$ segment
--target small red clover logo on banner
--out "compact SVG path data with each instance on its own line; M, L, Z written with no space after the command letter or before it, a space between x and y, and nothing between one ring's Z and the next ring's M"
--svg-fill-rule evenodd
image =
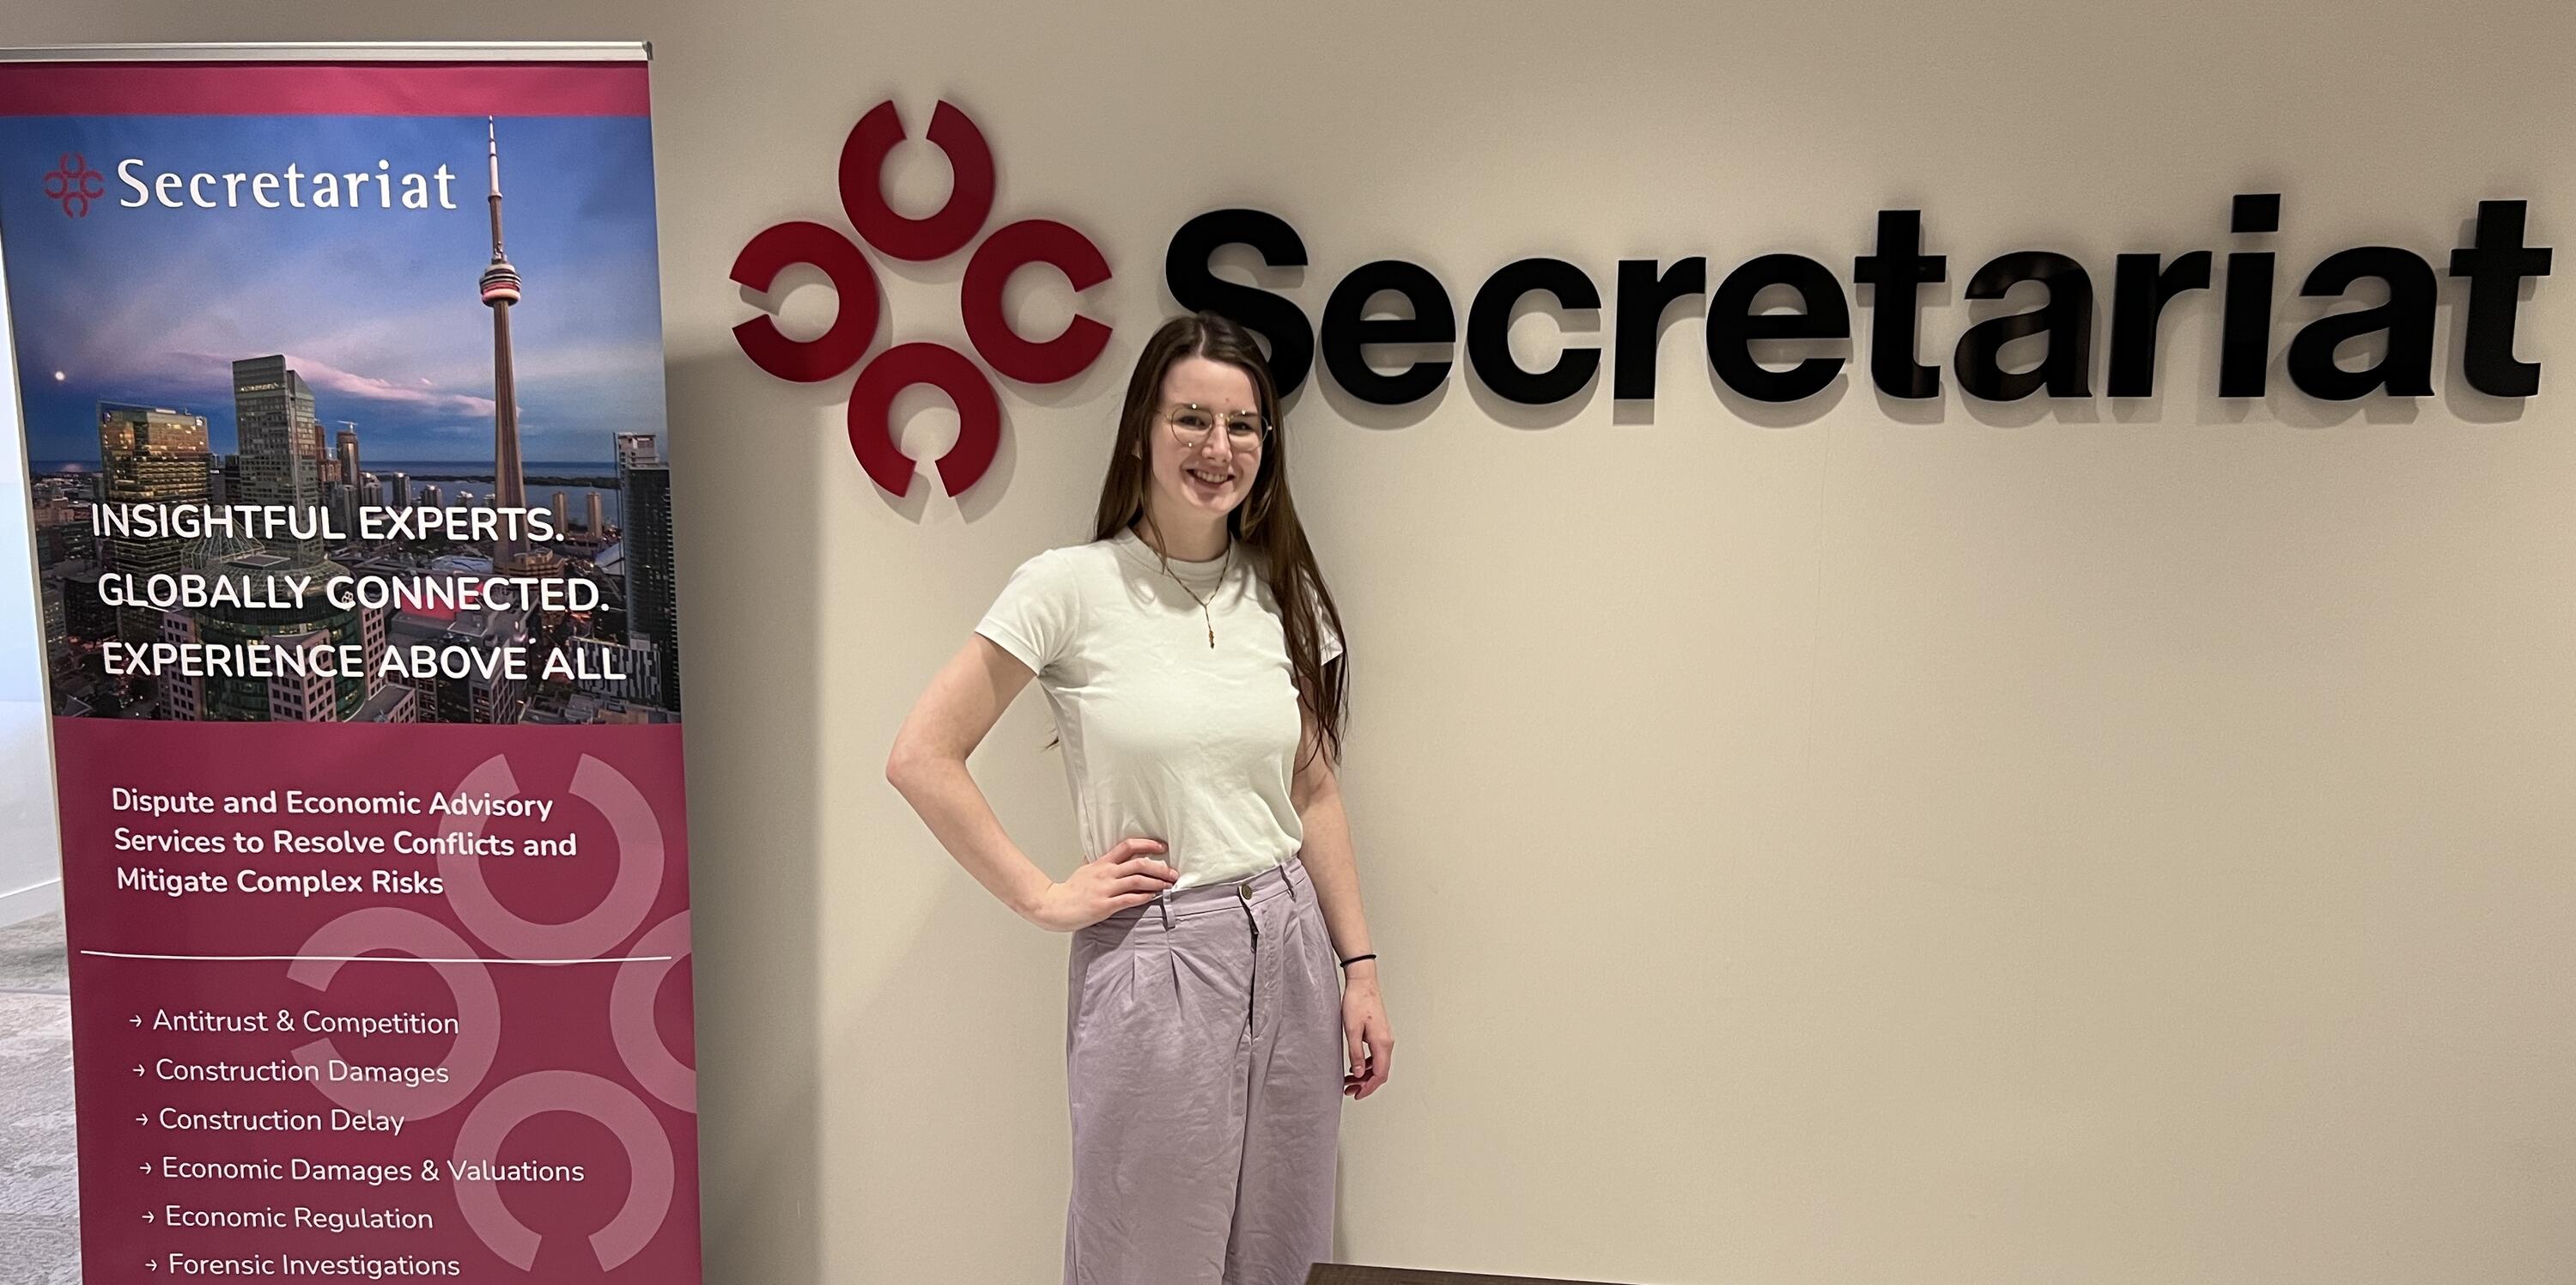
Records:
M906 134L892 101L869 110L850 131L840 154L837 178L841 207L864 244L893 259L909 262L937 261L964 249L985 228L995 200L996 170L987 139L963 111L940 101L925 137L946 155L954 180L946 205L926 218L907 218L889 207L881 182L883 162ZM1004 310L1004 289L1018 268L1041 262L1059 269L1077 294L1109 279L1111 272L1099 249L1082 233L1058 221L1030 218L995 229L971 253L960 289L964 327L975 354L1001 375L1023 384L1052 384L1087 370L1105 348L1110 326L1077 313L1062 335L1034 341L1013 330ZM767 314L741 323L733 331L746 356L772 376L800 383L826 382L862 365L883 318L876 276L862 248L833 226L793 220L766 228L741 249L730 278L753 291L767 292L784 269L802 263L822 271L838 297L836 319L822 335L806 341L790 340ZM875 484L899 497L908 492L916 467L895 442L890 417L895 395L914 384L935 387L953 403L961 420L957 442L935 465L947 494L960 495L981 478L996 456L1002 428L1001 408L992 381L973 359L943 344L907 341L887 348L861 367L847 403L848 434L854 455Z
M104 175L89 166L82 153L63 153L56 169L44 176L44 189L48 198L60 203L68 217L86 217L91 203L104 195Z

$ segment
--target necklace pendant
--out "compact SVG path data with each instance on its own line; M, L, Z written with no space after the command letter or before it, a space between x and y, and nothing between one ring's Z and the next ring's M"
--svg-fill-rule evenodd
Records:
M1208 638L1211 649L1215 646L1215 639L1211 623L1208 630Z

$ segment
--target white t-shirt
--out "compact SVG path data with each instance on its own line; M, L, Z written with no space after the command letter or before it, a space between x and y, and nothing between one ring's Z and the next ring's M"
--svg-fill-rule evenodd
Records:
M1304 832L1289 793L1302 726L1282 625L1269 587L1239 549L1211 562L1161 561L1135 534L1123 531L1112 539L1048 550L1020 564L976 630L1032 669L1054 712L1086 861L1130 837L1162 840L1181 888L1238 880L1271 868L1299 852ZM1321 651L1327 662L1340 654L1340 643L1325 623Z

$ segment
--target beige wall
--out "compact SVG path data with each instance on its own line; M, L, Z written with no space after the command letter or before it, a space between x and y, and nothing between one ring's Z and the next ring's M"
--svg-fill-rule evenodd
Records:
M2564 4L2289 3L1281 6L683 3L374 5L121 0L87 9L13 5L9 41L647 37L652 41L687 627L710 1280L735 1283L1051 1280L1065 1179L1060 941L1020 925L953 867L878 774L900 714L1020 558L1083 535L1124 365L1158 313L1163 242L1191 213L1240 201L1288 216L1315 255L1297 295L1312 312L1349 267L1392 253L1427 263L1457 296L1524 253L1570 257L1607 287L1618 257L1803 251L1847 271L1881 206L1921 206L1951 269L1924 351L1943 353L1968 314L1957 287L1988 255L2041 246L2077 254L2105 290L2116 251L2224 249L2231 193L2286 192L2285 283L2327 251L2383 239L2442 261L2480 197L2526 197L2561 270L2525 307L2521 351L2546 363L2542 396L2520 411L2471 396L2447 359L2421 403L2215 400L2213 306L2177 308L2158 402L1909 410L1848 382L1797 423L1753 424L1709 385L1693 319L1674 324L1650 418L1592 391L1555 427L1507 425L1461 374L1427 413L1365 416L1337 391L1311 388L1294 412L1300 498L1351 627L1358 698L1346 784L1401 1051L1394 1086L1348 1113L1342 1241L1356 1260L1635 1281L1778 1285L2542 1281L2576 1280L2576 803L2576 159ZM836 220L830 166L851 121L890 94L918 129L941 93L967 104L1003 157L1002 215L1070 217L1103 245L1118 276L1085 303L1119 323L1110 357L1070 389L1009 397L1004 460L967 503L885 500L847 455L836 385L792 389L752 370L726 332L752 312L723 272L748 235L789 216ZM977 760L980 778L1021 843L1067 865L1071 815L1040 702L1023 700ZM896 337L956 339L955 262L885 273ZM944 171L910 148L896 169L908 199L935 201ZM808 289L788 309L809 330L831 306ZM913 419L917 446L949 431L936 408Z

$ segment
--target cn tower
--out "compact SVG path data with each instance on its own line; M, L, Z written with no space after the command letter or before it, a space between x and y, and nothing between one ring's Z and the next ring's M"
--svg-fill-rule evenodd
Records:
M518 436L510 310L522 297L520 275L504 254L502 228L502 193L500 188L496 121L487 116L492 257L479 279L482 302L493 310L495 350L495 509L525 511L524 476ZM522 519L508 516L493 551L494 570L506 574L549 570L554 560L549 551L532 547L513 531L512 524Z

